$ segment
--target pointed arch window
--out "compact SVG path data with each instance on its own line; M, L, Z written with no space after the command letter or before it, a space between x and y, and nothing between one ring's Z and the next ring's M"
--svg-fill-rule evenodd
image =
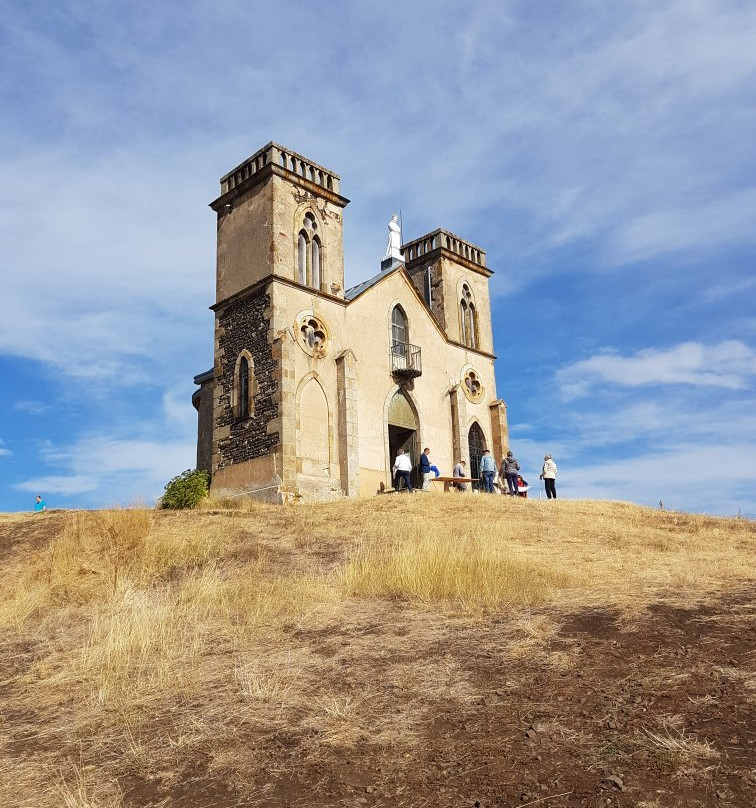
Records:
M467 283L462 285L462 294L460 302L460 333L462 342L470 347L477 348L478 344L477 314L471 291Z
M242 357L240 362L239 371L239 418L247 418L249 415L249 365L246 357Z
M396 305L392 311L391 321L392 327L392 349L394 353L403 353L404 347L408 341L408 327L406 315L404 311L400 305Z
M307 239L304 231L300 231L298 239L298 280L300 284L305 285L307 284Z
M297 242L297 279L300 284L319 290L322 284L322 244L318 232L318 225L312 213L306 213L303 219L302 228L299 232Z
M257 389L254 372L254 363L248 352L244 351L237 359L232 397L232 409L234 416L237 420L245 420L254 416L254 400L257 393Z

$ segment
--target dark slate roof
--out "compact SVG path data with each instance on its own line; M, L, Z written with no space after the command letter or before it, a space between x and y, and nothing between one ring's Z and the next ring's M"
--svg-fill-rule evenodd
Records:
M200 385L204 382L212 380L214 376L214 370L212 367L211 369L195 376L194 377L194 383Z

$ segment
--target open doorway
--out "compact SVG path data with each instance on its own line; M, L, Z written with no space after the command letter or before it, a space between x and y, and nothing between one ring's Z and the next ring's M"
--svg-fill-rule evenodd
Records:
M468 440L470 463L470 477L476 481L472 483L472 488L479 491L481 487L480 480L480 465L483 452L486 448L485 436L481 428L476 421L471 426L468 433Z
M403 449L410 458L412 466L411 478L413 487L418 485L418 476L417 465L419 461L418 436L418 418L409 400L400 389L394 395L389 406L387 422L389 453L389 474L398 450Z

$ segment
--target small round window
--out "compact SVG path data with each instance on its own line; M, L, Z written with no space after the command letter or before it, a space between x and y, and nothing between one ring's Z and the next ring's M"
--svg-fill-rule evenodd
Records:
M298 342L305 352L314 357L319 358L326 355L330 341L328 329L323 319L317 316L311 314L300 316L298 319L295 327Z

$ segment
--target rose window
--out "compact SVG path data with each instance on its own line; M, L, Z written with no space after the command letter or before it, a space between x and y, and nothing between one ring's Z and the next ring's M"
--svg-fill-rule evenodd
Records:
M463 386L464 392L468 399L474 402L478 401L482 398L484 390L482 383L479 376L475 370L469 369L465 374L463 380Z
M306 352L313 356L318 357L324 356L327 350L328 338L328 331L324 322L319 318L312 315L301 317L297 325L299 342Z

